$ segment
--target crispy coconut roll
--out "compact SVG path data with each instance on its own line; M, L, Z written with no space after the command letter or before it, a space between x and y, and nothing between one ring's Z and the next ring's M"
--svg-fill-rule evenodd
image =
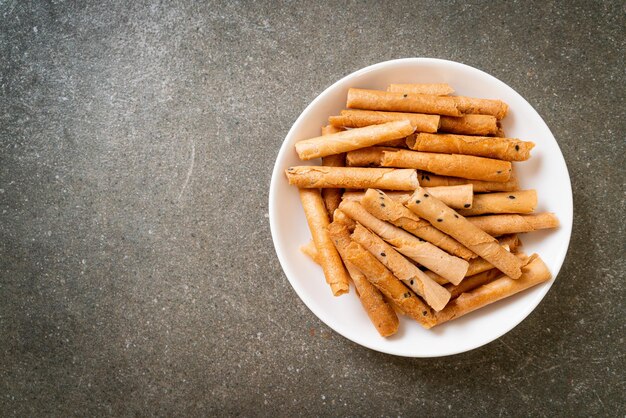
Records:
M419 133L407 136L406 141L408 148L416 151L442 153L471 155L508 161L524 161L530 159L530 151L536 145L532 142L518 140L520 139L491 137L444 134Z
M307 222L318 252L318 258L323 270L327 282L330 286L334 296L339 296L349 291L349 277L337 252L328 234L327 227L329 223L328 215L319 190L315 189L299 189L300 196Z
M489 115L475 115L470 114L459 117L442 116L440 119L440 124L438 132L444 132L456 134L473 135L483 135L487 136L492 135L497 135L500 131L496 117Z
M529 232L542 229L549 229L559 227L559 221L555 214L551 213L538 213L525 215L510 214L475 216L467 218L472 224L490 235L495 237L506 234Z
M377 188L395 190L413 190L419 185L416 171L411 169L376 168L338 167L310 166L298 166L287 168L286 173L289 183L300 188L343 188L352 189Z
M475 310L497 301L515 294L551 279L551 274L547 267L540 257L535 254L528 259L528 263L523 267L521 276L517 279L512 279L504 275L493 281L461 295L457 298L453 300L441 311L436 313L437 325L458 318Z
M446 96L454 93L454 89L450 85L446 83L413 83L411 84L390 84L387 89L387 91L392 92L419 94L433 95L440 96Z
M428 171L436 174L466 178L485 181L504 182L509 180L512 167L511 162L467 155L430 153L397 149L395 150L384 150L381 162L382 167L410 168Z
M519 190L519 186L517 178L513 169L509 180L506 182L499 182L475 180L453 177L441 176L422 171L418 171L418 177L420 184L424 187L451 186L455 185L472 184L474 193L494 192L505 191L514 191Z
M295 146L298 156L303 160L307 160L345 152L352 150L375 145L384 142L406 137L415 131L415 129L408 120L400 120L382 124L353 129L329 134L296 142Z
M466 209L462 209L457 212L464 216L473 216L487 214L516 213L520 213L524 214L533 212L537 204L537 195L536 190L526 190L513 192L495 193L481 194L474 196L472 208Z
M356 128L386 123L391 121L408 120L417 132L425 132L434 133L438 130L440 115L433 115L414 113L389 112L350 109L348 110L342 110L339 116L333 116L329 117L329 123L334 126L339 127L343 127Z
M388 92L373 90L350 88L348 92L347 103L347 108L399 112L406 112L432 114L439 115L462 116L462 112L458 110L455 100L451 97Z

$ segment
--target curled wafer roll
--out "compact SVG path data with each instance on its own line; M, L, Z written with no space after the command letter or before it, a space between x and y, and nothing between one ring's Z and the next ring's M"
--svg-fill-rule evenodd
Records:
M329 117L329 123L334 126L355 128L386 123L391 121L408 120L417 132L437 132L440 116L438 115L433 115L413 113L389 112L350 109L348 110L342 110L340 116L333 116Z
M475 136L444 134L419 133L407 136L406 143L409 148L416 151L471 155L508 161L524 161L530 159L530 150L534 147L534 143L511 138L504 138L480 136Z
M437 325L459 317L492 303L527 289L543 282L547 281L551 278L551 274L544 262L535 254L529 258L528 263L522 269L522 273L519 279L514 280L504 275L493 281L461 295L457 298L453 300L441 311L436 314Z
M530 213L535 210L537 203L537 195L536 190L526 190L522 191L498 193L479 194L474 196L472 208L466 209L462 209L457 212L464 216L473 216L491 213L491 214L510 213Z
M513 170L509 179L507 182L500 182L473 180L455 177L441 176L425 172L418 172L419 183L424 187L451 186L455 185L472 184L474 193L509 191L514 191L519 189L519 184L514 170Z
M386 167L411 168L423 170L437 174L487 181L504 182L509 180L512 167L511 162L467 155L429 153L405 150L392 150L388 149L383 151L381 166Z
M456 102L451 97L400 93L350 88L348 92L347 103L347 107L355 109L375 110L397 112L407 112L455 116L460 116L463 114L457 109Z
M473 189L471 184L466 185L433 187L424 187L428 192L439 199L447 205L453 208L462 208L470 206L471 207L473 200ZM409 199L412 193L393 191L383 191L387 196L393 200L399 202L403 202ZM346 191L342 197L342 200L361 201L361 200L365 193L364 191Z
M390 198L389 195L378 190L368 189L361 199L361 205L370 213L380 220L388 222L420 238L433 244L449 253L467 260L476 256L474 253L454 239L435 228L428 222L421 219L402 204Z
M354 265L370 282L388 298L401 309L402 312L419 322L423 327L428 328L432 327L433 317L433 311L399 280L381 263L369 252L356 242L345 239L346 226L333 222L329 227L329 233L342 256L343 260Z
M343 190L341 189L329 189L322 189L322 195L327 211L331 217L334 211L338 206L341 201ZM345 153L326 156L322 158L322 166L341 167L345 166ZM328 135L342 131L342 129L329 125L322 127L322 136Z
M421 271L420 269L399 253L383 240L362 226L358 223L351 237L353 240L361 245L371 253L388 269L407 286L426 301L427 304L437 311L442 310L450 299L450 293L443 287L435 282Z
M496 135L499 131L499 129L496 117L489 115L474 115L471 114L460 117L455 117L441 116L440 121L439 132L445 132L457 134L476 135Z
M521 261L503 248L497 240L472 224L465 218L444 204L439 200L431 196L422 188L418 187L406 206L419 216L429 221L432 225L451 236L478 255L487 260L502 272L515 279L519 278L521 274Z
M347 188L352 189L377 188L395 190L413 190L419 185L415 170L407 169L375 168L337 167L311 166L297 166L286 169L286 173L289 183L300 188Z
M450 283L446 284L445 287L451 294L451 299L458 297L461 293L467 292L494 280L503 274L497 269L493 268L468 277L467 277L458 285L454 285ZM522 253L517 253L516 256L525 264L528 257Z
M379 167L382 161L384 150L395 151L391 148L378 146L376 147L369 147L351 151L346 154L346 165L353 167Z
M317 247L316 249L315 244L312 240L308 242L308 243L301 246L300 249L301 252L306 255L314 261L315 263L320 264L318 256Z
M356 226L356 222L339 209L337 209L334 213L333 218L333 222L342 224L347 226L349 231L352 232Z
M337 252L328 234L327 229L329 222L328 216L319 190L315 189L299 189L300 197L309 228L318 251L318 258L319 262L322 267L327 282L330 286L334 296L339 296L349 291L349 277Z
M406 120L400 120L391 122L343 131L296 142L295 147L299 157L303 160L308 160L349 151L378 144L384 142L406 137L414 132L414 127Z
M450 85L446 83L414 83L412 84L390 84L387 89L387 91L392 92L419 94L435 95L440 96L446 96L454 93L454 89Z
M466 274L466 278L494 268L494 266L483 258L478 257L469 260L469 266ZM521 245L521 242L517 236L517 235L512 234L510 235L506 235L498 238L498 242L507 250L513 253L517 251ZM424 271L428 276L439 284L445 284L449 282L444 278L431 271Z
M406 138L400 138L395 140L389 141L387 141L378 145L382 147L403 148L407 149L406 142Z
M376 288L351 262L346 262L346 267L352 279L361 303L368 316L381 336L386 337L390 336L396 333L399 325L399 320L394 309L385 299L381 291Z
M445 287L451 294L451 299L455 299L463 293L470 291L480 286L490 282L503 275L498 269L493 268L486 271L477 274L472 276L467 277L458 285L454 285L450 283L446 284Z
M344 259L344 263L349 274L354 284L361 303L371 321L374 325L381 336L386 337L394 334L397 332L399 321L394 309L390 304L386 302L382 294L365 276L355 265ZM336 247L343 259L343 249L351 244L350 234L347 225L337 222L333 222L329 228L329 234L332 230L331 236Z
M467 261L451 255L428 242L423 241L407 232L377 218L362 207L359 203L355 202L343 201L340 205L340 210L353 219L378 235L393 246L396 250L431 270L434 271L453 283L457 283L461 281L465 275L468 265Z
M518 251L522 244L519 238L516 234L507 234L509 235L504 235L500 236L497 238L500 244L504 246L508 246L510 251L514 253Z
M505 117L508 111L508 105L501 100L493 99L487 99L459 96L455 96L454 99L457 105L457 108L466 114L492 115L498 119L501 119Z
M552 213L538 213L525 215L510 214L475 216L467 218L472 224L492 236L498 236L506 234L529 232L542 229L549 229L559 227L559 219Z

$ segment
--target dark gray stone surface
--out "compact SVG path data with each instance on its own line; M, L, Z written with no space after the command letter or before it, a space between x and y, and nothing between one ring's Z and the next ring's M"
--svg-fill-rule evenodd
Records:
M422 2L262 3L28 1L0 0L0 416L70 415L201 415L221 413L251 415L449 415L622 416L626 413L624 329L625 217L625 13L623 2ZM521 93L543 116L561 145L574 187L575 217L571 247L558 281L535 312L517 328L493 343L469 353L442 359L403 359L369 351L333 333L299 301L282 272L273 248L267 219L270 172L280 144L296 117L319 92L339 78L364 66L389 59L415 56L439 57L464 62L495 75Z

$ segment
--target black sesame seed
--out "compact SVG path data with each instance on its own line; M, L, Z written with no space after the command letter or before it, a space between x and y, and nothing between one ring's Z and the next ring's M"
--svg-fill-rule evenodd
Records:
M498 169L497 174L501 174L503 172L499 170Z
M515 196L511 195L509 195L508 198L511 199L515 199Z
M470 204L466 204L465 203L464 208L468 208L472 205Z
M422 314L423 312L423 316L427 316L427 311L423 311Z
M414 281L413 278L410 282L411 285L414 285Z
M519 145L515 145L515 150L518 151L519 151L520 148Z
M381 203L381 207L385 207L385 204L383 203Z
M415 203L418 204L422 201L420 200L416 200Z
M427 194L422 195L426 198L427 198L430 196Z
M439 218L438 217L437 222L443 222L443 219Z
M405 98L409 96L406 94L403 95L404 99Z
M380 255L384 257L387 255L383 252L381 252Z
M460 217L456 214L454 214L455 219L456 218L458 218Z

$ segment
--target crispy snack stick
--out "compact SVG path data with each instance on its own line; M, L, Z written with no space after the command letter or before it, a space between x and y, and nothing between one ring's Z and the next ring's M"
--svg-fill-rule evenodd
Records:
M508 161L524 161L530 159L530 151L536 144L511 138L503 138L480 136L475 136L444 134L440 134L418 133L407 137L406 141L408 148L417 151L443 153L471 155Z
M507 182L498 182L474 180L454 177L441 176L421 171L418 174L420 184L424 187L453 186L453 185L472 184L474 193L506 191L514 191L519 189L518 181L513 170L511 172L511 176Z
M462 294L457 298L453 300L441 311L436 314L437 321L437 325L462 316L475 310L549 280L551 276L550 272L545 264L540 257L535 254L529 258L528 263L522 269L522 274L519 279L514 280L504 275L493 281L477 288L472 291Z
M445 287L451 294L451 299L455 299L463 293L470 291L480 286L490 282L503 275L498 269L493 268L472 276L467 277L458 285L454 285L450 283L446 284Z
M435 282L416 266L394 249L382 239L359 224L358 223L351 237L353 240L361 245L371 253L389 270L406 285L418 295L422 297L432 308L438 311L444 308L450 298L450 293L443 287Z
M494 268L494 266L483 258L480 257L469 260L469 266L465 278L467 278ZM517 251L521 245L521 242L515 234L501 236L498 241L504 248L513 253ZM449 282L444 278L431 271L424 271L428 276L439 284L445 284Z
M428 193L436 197L449 206L453 208L463 208L469 206L471 207L473 200L473 189L471 184L455 186L425 187ZM383 191L388 197L397 202L403 202L409 199L412 193L393 191ZM360 202L365 194L365 191L356 191L352 190L344 193L341 200L348 200Z
M362 305L371 321L374 325L381 336L385 337L390 336L396 333L399 325L399 321L395 311L391 305L385 301L383 295L365 276L357 267L344 258L344 263L353 282ZM342 250L351 243L350 234L347 225L340 222L333 222L329 228L335 234L331 235L334 244L343 258Z
M437 199L429 195L423 188L419 187L406 205L409 209L432 224L432 225L456 239L472 251L488 261L501 271L514 279L520 278L521 261L503 248L496 239L484 232Z
M341 189L332 189L328 188L321 191L322 195L328 214L332 217L334 211L338 206L341 201L343 190ZM341 167L345 167L345 153L323 156L322 159L322 166ZM342 131L342 129L329 125L322 127L322 136L328 135Z
M395 149L386 147L376 146L378 147L368 147L351 151L346 154L346 165L352 167L380 167L382 160L384 150L395 151Z
M438 132L445 132L457 134L476 135L496 135L499 130L496 117L489 115L473 115L471 114L460 117L441 116L440 123Z
M340 210L353 219L369 229L378 235L393 246L396 250L442 276L451 282L457 284L462 280L468 267L468 262L459 258L449 254L430 243L421 240L405 231L377 218L362 207L359 203L355 202L344 201L340 205Z
M420 113L455 116L460 116L463 114L457 109L456 102L451 97L388 92L382 91L351 88L348 90L347 103L347 108L371 110Z
M343 131L331 134L299 141L295 145L296 151L299 157L303 160L308 160L349 151L356 149L375 145L379 143L406 137L414 132L414 127L406 120L400 120L379 125L375 125Z
M390 84L386 91L395 92L417 94L423 94L441 96L446 96L454 93L454 89L448 84L444 83L435 83L421 84L414 83L410 84Z
M333 222L340 223L347 226L349 231L352 232L356 226L356 222L339 209L337 209L334 213L333 218Z
M458 297L461 293L467 292L494 280L503 274L497 269L493 268L466 278L458 285L454 285L450 283L446 284L445 287L451 294L451 299ZM522 253L517 253L516 256L525 264L528 257Z
M428 132L433 133L438 131L440 115L433 115L413 113L392 112L388 112L365 110L358 110L350 109L348 110L342 110L340 116L333 116L329 117L329 123L334 126L339 127L346 127L355 128L386 123L392 121L405 120L409 120L417 132Z
M421 219L402 204L392 199L386 194L381 191L372 189L368 189L361 200L361 205L370 213L380 220L388 222L424 240L429 242L453 255L460 257L466 260L476 256L474 253L454 239L435 228L428 222Z
M498 119L501 119L505 117L508 111L508 105L503 101L495 99L487 99L459 96L455 96L454 99L459 110L466 114L492 115Z
M437 174L487 181L504 182L509 180L512 167L511 162L467 155L429 153L405 150L383 150L383 156L381 162L381 166L385 167L408 168L424 170Z
M314 242L312 240L308 242L308 243L301 246L300 249L301 252L306 255L314 261L315 263L320 264L318 256L318 252Z
M539 213L535 214L522 215L512 214L490 215L469 217L468 220L475 226L492 236L498 236L506 234L528 232L543 229L555 228L559 226L559 219L552 213Z
M406 138L401 138L393 140L384 142L385 143L378 144L378 146L383 147L399 148L403 148L406 149L407 147L406 142Z
M500 193L495 193L481 194L474 196L472 208L466 209L462 209L457 212L463 216L473 216L491 213L493 214L506 213L530 213L535 210L537 203L537 195L536 190L525 190L521 191Z
M330 286L334 296L339 296L349 291L349 281L348 274L329 236L326 228L329 224L328 216L319 190L315 189L299 189L300 197L309 228L318 251L318 258L323 270L327 282Z
M415 170L407 169L375 168L337 167L311 166L297 166L286 169L286 175L290 184L295 185L300 188L339 188L360 189L373 187L377 188L395 190L413 190L419 185Z
M372 284L401 309L401 311L417 321L425 328L431 328L433 321L433 311L425 304L408 288L399 280L381 263L369 252L359 244L344 237L347 232L345 225L338 224L333 222L329 227L329 233L342 256L345 261L354 265Z

